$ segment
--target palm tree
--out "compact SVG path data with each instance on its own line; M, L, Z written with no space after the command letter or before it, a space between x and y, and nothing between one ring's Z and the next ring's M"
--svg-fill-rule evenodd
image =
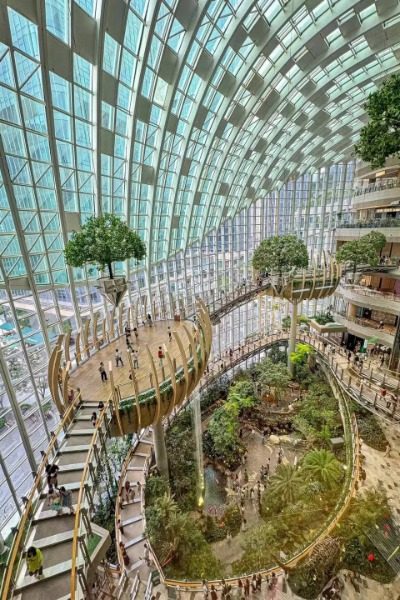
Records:
M332 452L324 449L313 450L306 454L303 461L303 471L308 474L310 478L315 479L321 483L326 489L332 489L338 482L342 473L341 465Z
M295 502L300 494L300 490L303 483L303 479L299 471L293 466L293 465L288 464L284 465L279 465L274 475L270 478L269 491L270 494L281 499L282 504L286 505Z

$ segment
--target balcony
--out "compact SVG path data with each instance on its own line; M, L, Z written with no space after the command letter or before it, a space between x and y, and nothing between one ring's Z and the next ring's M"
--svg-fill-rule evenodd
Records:
M354 304L364 307L368 307L372 309L381 311L396 315L400 315L400 296L390 292L383 292L367 288L366 286L349 284L341 284L337 289L336 293L341 296L342 296Z
M335 238L340 240L347 241L356 239L373 231L381 231L389 242L400 242L400 219L392 218L390 219L379 219L367 220L355 219L348 222L339 224L335 232Z
M335 312L334 315L335 321L347 327L348 332L361 338L366 339L373 338L378 341L376 342L391 348L393 345L395 332L395 328L390 326L385 326L385 329L378 329L378 323L371 320L348 316Z
M364 208L384 206L390 205L397 200L400 202L400 179L396 178L378 180L376 183L356 188L353 195L353 201L352 203L354 208Z

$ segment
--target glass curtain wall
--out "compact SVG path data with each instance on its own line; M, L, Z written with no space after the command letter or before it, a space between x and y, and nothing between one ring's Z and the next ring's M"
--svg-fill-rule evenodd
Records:
M37 273L31 262L32 254L11 259L11 252L18 254L19 245L34 236L42 242L59 234L49 234L39 227L36 233L27 233L17 227L6 201L7 196L3 196L5 224L0 232L3 250L0 260L0 432L0 509L1 527L6 531L12 523L21 503L21 497L27 493L32 483L32 475L40 458L40 451L46 448L50 433L56 426L58 415L50 399L46 379L49 352L57 336L63 331L72 330L72 338L83 322L96 313L104 317L104 302L93 284L81 270L74 274L74 286L68 287L54 281L54 272L50 269L51 253L44 257L47 270L43 270L49 284L36 282ZM131 274L128 303L136 308L139 321L150 311L155 318L173 318L174 314L189 315L194 311L196 297L202 297L206 302L210 302L252 278L251 258L254 248L267 236L294 232L305 240L312 260L321 261L321 251L330 252L338 214L349 206L355 165L351 163L330 167L289 182L278 191L268 195L223 224L218 230L206 236L202 244L193 244L187 251L152 266L150 272L139 270ZM258 333L272 331L288 311L287 303L266 296L248 303L227 315L215 329L213 353L219 356ZM7 273L12 260L21 261L19 282L21 289L9 288ZM302 313L313 314L320 308L315 301L303 303ZM28 215L40 223L45 211L32 205Z

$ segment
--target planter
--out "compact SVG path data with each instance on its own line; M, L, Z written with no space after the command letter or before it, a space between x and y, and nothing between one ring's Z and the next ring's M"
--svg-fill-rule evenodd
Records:
M97 287L102 295L110 302L113 306L118 307L128 288L125 276L119 276L112 279L104 277L97 279L98 283Z

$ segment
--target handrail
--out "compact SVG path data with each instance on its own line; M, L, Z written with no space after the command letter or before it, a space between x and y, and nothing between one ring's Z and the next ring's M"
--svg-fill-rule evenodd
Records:
M388 189L392 189L400 187L400 178L390 178L377 183L371 184L367 186L363 186L357 187L354 191L354 196L358 196L385 190Z
M353 291L358 294L368 296L372 298L374 297L386 299L393 301L400 302L400 295L397 295L393 292L386 292L378 290L370 289L366 286L354 284L341 283L338 287L338 291L342 291L344 292L349 291Z
M81 523L83 519L83 511L82 509L86 492L86 483L94 457L96 444L100 436L101 431L107 415L107 410L110 406L112 412L112 399L110 395L109 400L105 404L98 417L83 470L81 478L74 523L74 533L72 543L72 554L71 571L70 590L71 600L75 600L77 589L76 583L77 579L78 547Z
M76 397L67 409L55 432L52 435L50 442L39 466L31 489L26 502L24 511L20 520L17 534L13 541L9 556L1 590L1 599L7 599L11 591L13 583L12 580L19 552L24 544L27 534L27 523L31 516L35 495L38 491L40 499L42 480L46 466L49 462L51 452L58 446L58 435L69 425L71 415L81 401L81 393L77 393Z

